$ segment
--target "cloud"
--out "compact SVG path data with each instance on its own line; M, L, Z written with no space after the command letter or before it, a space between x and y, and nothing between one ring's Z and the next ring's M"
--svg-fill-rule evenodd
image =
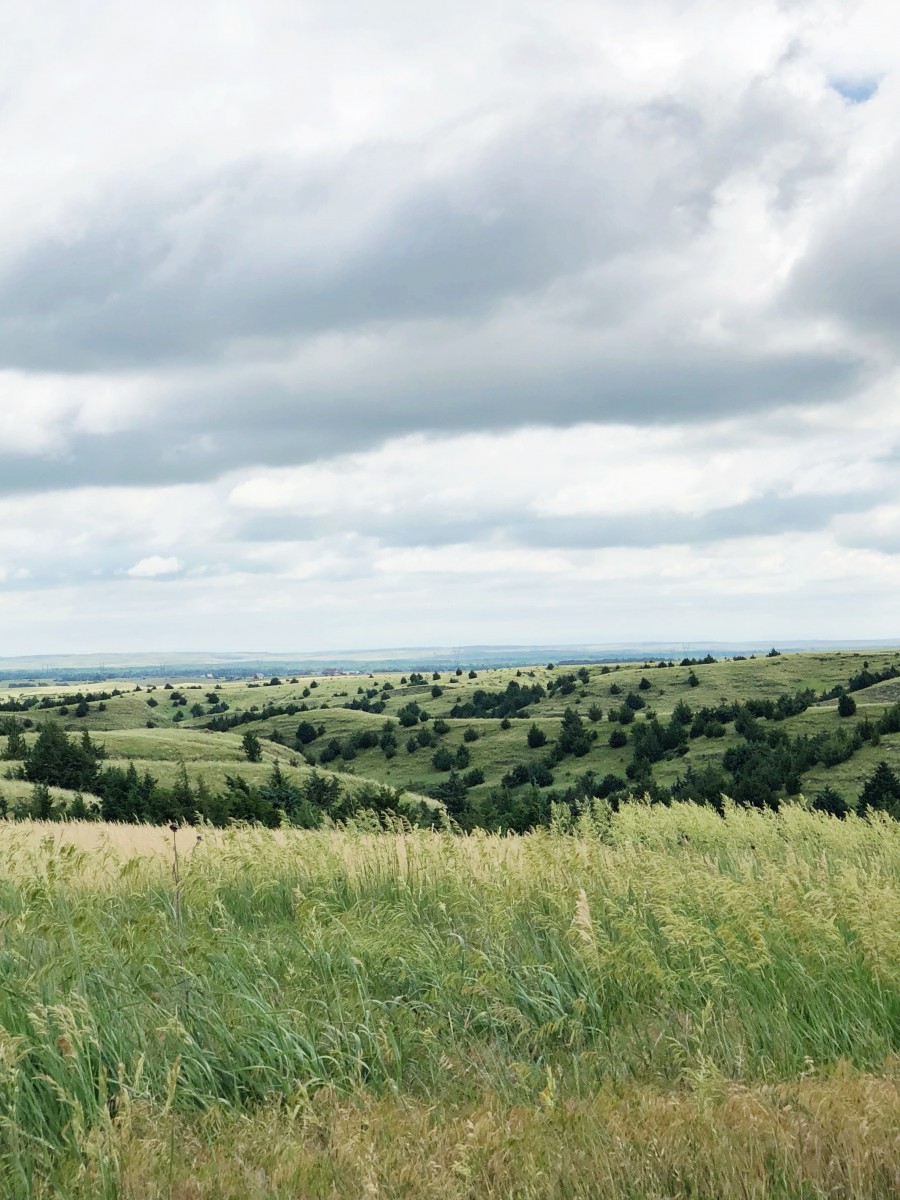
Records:
M241 647L271 634L323 643L553 638L603 622L627 637L693 621L755 623L787 618L832 629L854 595L855 628L887 633L896 560L900 242L889 219L900 193L900 87L894 54L900 11L885 0L749 0L723 20L718 0L479 2L409 11L394 0L372 5L197 2L188 21L171 0L140 11L98 0L90 20L51 0L49 14L22 9L4 35L1 124L8 180L0 200L0 572L7 625L35 641L76 632L70 614L88 610L79 639L164 637L205 637Z
M142 559L126 571L127 575L133 578L149 579L174 575L182 569L182 562L176 557L165 557L154 555Z

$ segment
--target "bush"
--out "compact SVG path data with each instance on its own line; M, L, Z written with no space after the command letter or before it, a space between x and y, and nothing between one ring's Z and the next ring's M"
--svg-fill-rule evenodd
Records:
M850 717L855 715L857 710L857 705L855 699L849 693L844 693L839 697L837 710L840 717Z

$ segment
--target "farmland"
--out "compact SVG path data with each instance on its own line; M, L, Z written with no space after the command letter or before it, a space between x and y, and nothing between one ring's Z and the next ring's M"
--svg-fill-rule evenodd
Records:
M348 829L181 831L84 823L7 825L3 843L3 1085L0 1094L0 1148L4 1195L84 1197L457 1197L630 1196L889 1197L900 1185L900 825L886 817L839 820L791 806L780 813L632 804L568 834L542 829L526 836Z

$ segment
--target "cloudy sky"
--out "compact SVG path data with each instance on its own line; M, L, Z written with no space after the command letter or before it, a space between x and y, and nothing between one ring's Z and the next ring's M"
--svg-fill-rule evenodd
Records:
M897 637L900 580L900 7L892 0L465 0L157 0L156 4L9 0L0 47L0 644L3 654L164 649L292 650L463 643Z

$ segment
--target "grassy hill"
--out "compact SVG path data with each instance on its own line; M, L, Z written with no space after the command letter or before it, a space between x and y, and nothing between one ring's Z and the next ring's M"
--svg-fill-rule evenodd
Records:
M126 682L70 688L0 692L1 717L16 724L32 746L44 722L59 721L70 734L87 733L106 748L107 765L134 765L170 788L185 764L190 779L216 789L237 773L254 785L262 785L277 762L288 778L301 783L313 767L346 781L370 781L419 796L436 793L457 777L467 779L467 810L478 824L490 811L500 788L515 796L537 791L544 800L602 793L601 780L617 780L624 791L666 790L710 767L721 770L727 754L747 744L736 720L727 717L700 734L688 723L682 745L635 767L635 746L648 722L664 728L680 706L688 705L694 724L699 713L807 694L802 709L780 720L761 719L757 731L770 739L849 738L863 721L877 722L898 702L900 679L888 678L854 690L855 716L840 717L834 692L867 670L874 679L900 668L900 652L876 651L785 654L682 665L668 660L629 664L553 665L402 674L397 672L270 680ZM811 762L782 789L779 798L812 797L830 785L852 805L879 761L900 770L900 732L886 732L851 747L840 762ZM588 738L575 752L552 757L567 709L579 717ZM533 699L517 708L483 706L484 697L502 697L510 687L533 690ZM249 732L260 737L262 752L259 762L247 762L242 739ZM610 719L631 696L640 705L628 725ZM546 737L543 746L530 746L527 735L534 725ZM301 721L315 728L311 742L296 740ZM0 786L10 801L15 796L11 783ZM410 721L409 705L419 706Z

